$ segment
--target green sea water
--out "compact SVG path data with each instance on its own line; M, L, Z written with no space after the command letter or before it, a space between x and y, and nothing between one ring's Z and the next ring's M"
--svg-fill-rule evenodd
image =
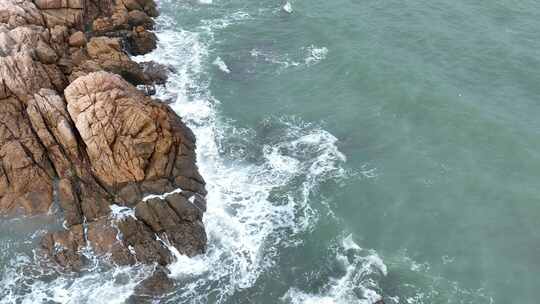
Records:
M330 268L328 248L342 231L350 232L359 246L376 250L388 267L388 275L377 278L382 296L399 296L401 303L538 303L540 296L540 61L540 3L536 1L439 1L319 1L292 1L292 14L282 12L280 1L215 1L207 6L195 4L193 10L173 10L172 14L185 29L200 26L200 20L240 12L250 16L215 31L209 57L221 57L230 73L226 73L214 66L210 90L220 102L221 115L234 120L236 125L262 132L269 117L293 116L303 121L317 124L337 138L337 147L347 158L345 168L358 174L340 185L325 185L319 190L332 206L337 220L319 220L314 229L305 233L303 246L283 252L277 267L232 302L275 302L275 298L293 285L309 294L325 294L323 286L330 277L341 277ZM312 48L320 50L313 59ZM264 144L264 135L259 135L260 144Z
M382 299L387 304L535 304L540 302L540 52L540 2L529 0L455 1L339 0L295 0L288 2L260 0L159 1L161 16L157 22L158 50L138 60L154 60L175 67L166 87L158 88L158 98L167 99L197 135L197 160L209 191L205 224L209 239L208 253L198 258L181 257L169 268L175 281L175 291L154 301L158 303L212 303L373 304ZM0 287L0 303L124 303L136 285L152 271L140 266L132 268L91 267L79 275L35 271L32 250L39 238L39 226L52 225L53 219L0 222L7 232L0 237Z

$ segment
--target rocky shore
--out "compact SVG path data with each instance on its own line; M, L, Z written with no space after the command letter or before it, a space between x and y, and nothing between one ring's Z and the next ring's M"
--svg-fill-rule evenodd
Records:
M67 269L76 271L84 266L86 261L81 252L83 248L92 250L94 254L118 265L141 263L167 265L174 259L167 246L173 246L182 254L192 256L205 252L206 236L202 220L206 205L205 183L196 166L194 134L167 105L150 97L154 84L164 84L169 68L150 62L140 64L130 59L130 55L144 54L156 48L156 36L151 31L158 14L154 0L0 0L0 216L7 217L47 213L54 204L59 204L65 230L47 232L41 243L41 252L52 261ZM167 193L182 189L166 196L158 196L148 199L146 195Z

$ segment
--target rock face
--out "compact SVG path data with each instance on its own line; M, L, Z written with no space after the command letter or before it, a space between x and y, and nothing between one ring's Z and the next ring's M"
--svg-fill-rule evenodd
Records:
M139 64L130 59L129 54L145 54L156 47L156 37L151 31L157 11L153 0L116 0L106 1L84 0L0 0L0 216L31 215L48 212L55 200L61 208L66 230L49 232L40 243L46 255L61 265L76 270L86 264L81 249L89 249L116 264L151 263L166 265L174 259L168 246L173 246L182 254L191 256L205 252L206 236L202 220L205 209L205 183L196 166L194 135L167 105L151 98L133 85L165 84L168 67L150 62ZM146 195L170 192L176 189L183 190L161 198L143 199Z

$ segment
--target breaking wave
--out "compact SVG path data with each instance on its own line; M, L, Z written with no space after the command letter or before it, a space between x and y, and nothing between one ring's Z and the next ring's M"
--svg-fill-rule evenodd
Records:
M175 73L171 75L166 86L157 88L157 97L168 102L196 134L198 165L207 182L208 206L204 221L208 236L208 249L206 254L191 259L175 253L177 260L169 268L172 276L177 282L176 291L161 302L224 303L237 291L252 287L261 275L275 265L279 246L294 246L303 242L298 235L313 228L319 217L319 210L313 207L310 200L317 192L320 185L326 181L345 178L348 173L341 167L347 158L336 147L337 138L317 125L307 123L296 117L268 117L255 129L242 129L219 115L219 101L212 96L209 89L211 60L209 52L214 28L223 28L234 22L245 20L250 16L240 11L222 19L204 22L199 31L189 31L176 28L171 19L165 16L158 19L158 50L135 59L142 61L152 60L174 67ZM88 251L87 258L94 262L79 274L68 274L52 266L41 268L42 264L31 249L41 236L29 233L25 236L28 252L14 257L1 256L8 261L2 271L0 297L0 303L123 303L133 294L135 287L152 273L152 267L139 265L132 267L111 267L103 264ZM323 59L327 51L307 47L305 64L309 65ZM132 215L132 211L113 205L113 216L120 218ZM225 72L229 69L218 56L213 63Z
M340 277L335 278L331 278L320 293L315 294L304 292L297 288L293 287L283 296L283 300L293 304L348 304L352 303L363 304L372 304L382 299L381 295L376 291L380 289L378 285L378 277L387 275L387 267L379 256L375 251L363 249L354 242L352 235L349 235L342 240L340 245L334 252L335 258L344 274Z
M208 197L208 208L204 220L209 242L207 254L193 258L181 258L170 267L172 275L184 282L170 300L198 302L224 302L238 290L252 287L261 274L275 264L276 245L293 244L300 241L293 236L309 229L317 220L318 213L310 206L309 200L321 183L328 179L344 177L346 173L341 165L346 158L336 147L337 138L321 128L292 117L269 117L255 130L236 128L233 123L219 117L219 102L210 94L207 69L211 61L207 47L212 37L203 33L164 29L158 33L159 45L156 51L138 59L156 61L174 66L176 73L170 78L166 88L158 89L159 98L174 101L171 105L192 129L197 136L197 152L200 171L207 181ZM214 64L224 68L221 60L214 60Z

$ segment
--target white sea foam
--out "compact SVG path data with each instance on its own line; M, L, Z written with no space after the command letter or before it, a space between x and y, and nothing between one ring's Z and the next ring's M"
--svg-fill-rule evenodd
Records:
M341 167L346 158L336 147L337 138L325 130L295 118L270 117L264 126L277 134L249 147L249 153L259 156L259 161L244 159L233 152L226 153L226 141L233 139L242 140L245 135L255 134L256 130L242 130L221 118L218 111L219 102L210 93L206 69L211 64L208 48L213 38L213 31L250 17L243 12L217 20L204 22L199 32L165 28L163 24L170 24L165 16L158 19L158 50L136 60L152 60L174 66L176 73L170 77L166 87L157 88L158 97L175 101L172 105L197 136L197 155L200 171L207 181L208 209L203 219L209 237L207 254L192 259L184 256L162 239L177 259L169 268L172 276L184 282L175 293L173 301L179 302L206 303L210 294L218 304L223 302L237 291L253 286L262 273L275 264L278 246L293 246L301 242L295 235L312 228L318 218L318 211L311 206L310 199L324 180L338 178L346 173ZM121 303L129 297L138 283L152 272L141 266L101 269L96 258L90 269L79 277L60 275L49 281L34 280L13 270L28 264L11 267L11 272L4 272L1 283L7 287L0 304L17 302L32 303L51 301L62 303ZM117 219L135 215L131 209L114 205L112 216ZM27 279L31 282L25 292L16 295L17 284ZM279 199L270 197L277 189L284 193Z
M117 204L112 204L110 207L111 210L110 217L114 219L119 220L129 217L136 218L134 209L128 207L116 205Z
M194 258L177 256L177 262L169 267L173 277L192 278L178 293L178 299L190 298L193 302L204 301L210 292L216 295L217 302L221 302L238 290L252 286L262 273L275 263L275 246L292 241L293 236L284 237L285 230L297 233L310 228L317 219L316 212L309 206L309 198L323 180L345 174L339 165L346 160L335 146L337 139L328 132L297 119L279 118L270 118L266 125L280 134L253 148L262 156L261 162L250 162L223 153L222 146L231 136L253 134L235 128L233 124L227 123L219 117L217 106L219 102L210 95L205 73L205 64L209 64L208 41L213 35L203 36L199 33L166 30L158 32L159 42L158 49L139 60L152 60L173 65L178 72L170 78L167 88L157 89L161 98L176 98L172 106L192 129L197 136L197 153L200 171L207 181L208 207L204 220L209 242L207 254ZM270 194L273 190L294 185L279 203L270 199Z
M183 281L172 302L209 303L223 303L237 291L252 287L263 272L268 270L276 261L276 251L279 246L293 246L301 242L295 236L314 227L320 211L313 207L311 197L323 181L347 175L341 166L347 159L337 148L337 138L321 128L305 123L298 119L273 117L263 124L278 134L253 145L258 161L242 158L243 153L227 152L227 141L231 136L248 137L247 141L254 142L254 138L249 136L258 131L238 129L220 117L218 110L219 102L210 95L206 68L210 65L208 48L213 38L213 31L250 18L247 13L239 12L220 19L204 21L197 32L166 28L162 25L174 26L174 21L166 16L160 17L159 46L157 51L139 59L156 61L175 66L177 73L172 75L166 89L158 88L158 97L175 100L173 107L191 127L197 136L197 155L201 172L208 183L208 209L204 219L209 241L207 254L193 258L183 256L173 247L168 246L177 259L170 267L172 277ZM101 269L95 259L89 269L76 277L41 269L33 257L21 254L10 260L11 264L2 269L0 280L0 304L53 302L64 303L122 303L133 293L134 287L152 272L151 268L142 266ZM282 298L290 303L315 304L372 303L380 298L376 278L385 275L387 271L385 264L376 252L360 248L351 235L344 238L337 251L332 253L343 268L343 275L328 279L326 286L317 292L308 292L298 287L290 289ZM295 56L294 60L287 57L275 57L262 50L253 49L252 54L286 67L315 64L325 59L328 53L328 48L311 46L303 49L302 56ZM411 294L403 297L407 303L433 303L434 294L412 286ZM119 206L113 206L113 217L120 218L134 215L132 211ZM375 169L363 168L362 174L368 178L377 177ZM456 295L466 297L473 293L457 288ZM279 200L269 198L277 190L284 193ZM410 268L419 273L423 270L417 263L411 263ZM434 291L441 290L438 278L433 278ZM397 297L387 297L391 301L400 301Z
M156 198L163 200L170 195L177 193L181 193L183 190L179 188L174 190L173 191L161 194L151 194L146 196L141 200L146 201Z
M284 9L282 10L290 14L294 12L293 11L292 4L288 1L283 5L282 9Z
M62 272L60 276L50 269L43 269L41 265L34 265L34 259L28 257L24 259L11 260L11 264L3 274L0 283L1 288L0 293L0 304L22 303L22 304L45 303L123 303L133 294L134 288L152 272L151 267L141 266L128 267L124 266L100 271L90 270L84 271L78 276ZM54 280L43 280L45 278L54 276Z
M218 67L221 71L228 74L231 72L226 64L221 57L218 56L213 62L214 65Z
M303 67L309 67L317 64L326 59L329 51L327 47L318 47L311 45L306 47L302 47L291 55L287 53L283 54L277 53L270 49L265 49L253 48L250 52L251 56L272 64L278 65L281 68L277 71L280 72L288 68Z
M336 278L330 278L329 281L319 293L310 293L304 292L297 288L292 288L283 296L282 300L295 304L348 304L352 303L365 304L372 304L380 300L382 296L378 293L379 287L375 278L387 275L387 267L377 253L372 250L363 250L358 244L354 242L352 234L346 237L342 239L340 247L335 251L336 259L341 265L345 271L343 276Z
M310 46L306 48L307 55L304 61L307 66L316 64L325 59L326 59L328 52L328 48L324 47L317 47L313 45Z

